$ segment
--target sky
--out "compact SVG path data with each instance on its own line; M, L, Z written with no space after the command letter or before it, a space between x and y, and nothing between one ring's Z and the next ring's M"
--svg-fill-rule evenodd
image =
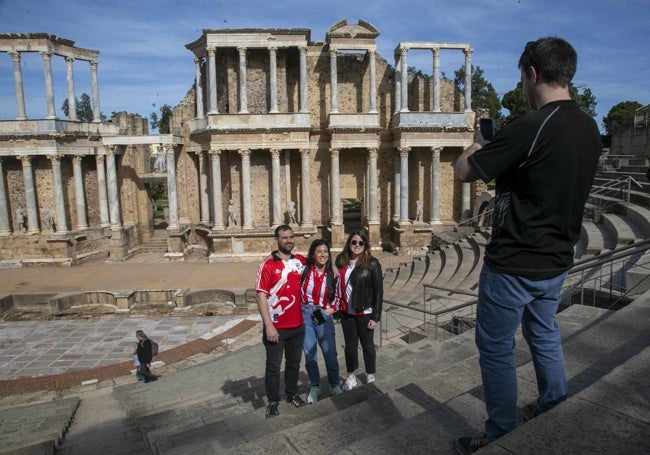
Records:
M191 87L195 78L194 55L184 46L199 38L205 29L274 28L310 28L312 41L323 42L328 29L342 19L353 25L362 20L369 22L381 32L376 41L379 54L394 66L394 50L400 41L433 41L467 43L473 48L472 64L484 69L484 78L493 85L500 97L514 88L519 80L517 61L526 42L546 36L559 36L570 42L578 53L578 70L572 83L579 87L588 87L596 99L597 124L602 128L602 120L613 106L623 101L637 101L643 105L650 103L650 61L647 51L647 34L650 27L650 3L646 0L263 0L189 0L182 2L175 0L0 0L0 33L46 33L74 41L77 47L99 51L98 72L101 111L108 116L115 111L126 111L147 117L164 105L177 106ZM28 118L45 118L47 111L45 96L42 58L37 52L22 55L24 87ZM0 52L0 119L14 119L17 112L11 56ZM60 108L66 96L65 65L63 58L52 58L57 116L64 118ZM91 94L89 64L77 61L74 66L75 92L78 99L83 92ZM461 51L441 53L441 69L449 79L465 62ZM409 51L407 63L429 74L433 73L431 51Z

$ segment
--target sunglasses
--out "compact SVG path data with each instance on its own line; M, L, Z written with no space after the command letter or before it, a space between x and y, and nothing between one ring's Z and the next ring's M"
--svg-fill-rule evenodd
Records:
M363 246L365 245L364 241L359 241L353 240L349 243L353 246Z

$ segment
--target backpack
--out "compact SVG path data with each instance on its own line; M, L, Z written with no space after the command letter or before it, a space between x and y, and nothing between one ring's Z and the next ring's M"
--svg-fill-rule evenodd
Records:
M152 349L152 356L156 356L158 354L159 348L158 343L152 340L150 340Z

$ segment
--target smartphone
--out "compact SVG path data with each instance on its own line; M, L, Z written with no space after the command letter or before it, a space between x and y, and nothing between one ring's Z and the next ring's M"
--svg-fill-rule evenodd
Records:
M495 134L495 131L493 119L489 118L479 118L479 126L481 134L484 139L488 141L492 140Z

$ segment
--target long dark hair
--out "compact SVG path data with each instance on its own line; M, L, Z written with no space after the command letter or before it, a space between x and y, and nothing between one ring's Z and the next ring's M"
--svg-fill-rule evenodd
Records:
M353 230L348 237L342 252L336 257L336 265L339 269L350 264L350 243L353 237L359 236L364 243L364 248L362 253L358 257L356 261L356 267L361 268L369 268L372 256L368 239L364 231L360 230Z
M328 255L328 259L325 265L325 271L327 279L326 282L328 293L328 298L331 303L335 294L334 272L332 267L331 254L329 242L325 239L321 238L313 241L310 246L307 257L306 264L303 270L301 278L301 289L312 267L315 263L314 257L316 248L323 245L327 246Z

